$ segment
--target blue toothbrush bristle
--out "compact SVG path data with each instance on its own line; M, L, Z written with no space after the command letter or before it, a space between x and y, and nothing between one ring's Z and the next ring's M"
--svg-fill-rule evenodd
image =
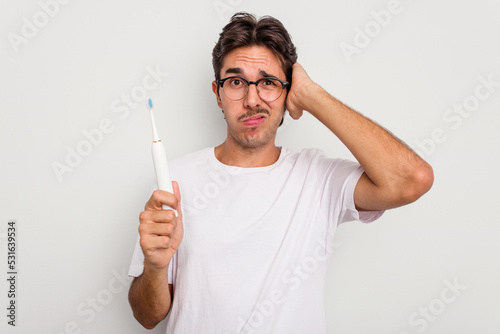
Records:
M151 98L148 98L148 104L150 108L153 108L153 104Z

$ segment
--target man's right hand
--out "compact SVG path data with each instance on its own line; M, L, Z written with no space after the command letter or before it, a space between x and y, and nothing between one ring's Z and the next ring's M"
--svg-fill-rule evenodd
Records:
M182 214L180 202L180 192L178 184L174 180L173 184L174 194L165 191L155 190L146 204L145 209L140 215L140 224L139 228L140 238L140 244L145 257L145 265L149 270L158 271L167 271L171 259L181 243L183 236L183 231ZM163 203L177 210L178 215L176 218L173 210L162 210Z

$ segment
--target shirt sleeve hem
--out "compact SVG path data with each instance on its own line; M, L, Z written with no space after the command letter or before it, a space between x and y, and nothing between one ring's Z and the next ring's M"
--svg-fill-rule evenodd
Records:
M354 220L360 221L362 223L370 223L376 220L382 216L385 210L364 211L358 211L355 206L354 195L354 191L357 184L360 178L364 172L363 168L360 166L352 173L350 177L353 182L349 182L349 187L348 191L350 204L347 206L351 208Z
M128 275L131 277L137 277L141 275L142 274L144 269L143 266L142 266L133 265L129 267Z

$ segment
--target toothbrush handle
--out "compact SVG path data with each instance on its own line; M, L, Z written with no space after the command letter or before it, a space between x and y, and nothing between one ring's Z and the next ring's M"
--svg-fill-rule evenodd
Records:
M164 147L162 141L157 141L152 143L152 153L157 182L159 190L164 190L174 194L170 175L168 165L167 159ZM177 211L169 206L163 204L163 210L173 210L177 217Z

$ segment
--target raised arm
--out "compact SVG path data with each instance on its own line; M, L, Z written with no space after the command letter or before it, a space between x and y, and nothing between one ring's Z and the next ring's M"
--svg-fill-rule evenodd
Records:
M145 206L145 211L141 212L139 229L140 237L140 244L145 257L143 273L134 279L129 290L129 301L136 319L147 329L152 329L167 316L170 309L173 296L172 284L168 284L168 269L170 261L177 250L183 238L182 212L180 205L180 194L178 184L173 181L174 195L164 191L155 191ZM178 210L178 216L171 210L162 210L162 204L166 204Z
M287 98L287 108L292 118L296 119L300 118L304 110L308 111L332 131L346 146L361 165L365 171L356 186L354 193L354 201L358 210L383 210L405 205L416 200L431 188L433 181L433 172L431 166L422 159L401 141L379 125L339 101L329 94L320 86L311 80L300 64L296 63L293 67L292 86Z

